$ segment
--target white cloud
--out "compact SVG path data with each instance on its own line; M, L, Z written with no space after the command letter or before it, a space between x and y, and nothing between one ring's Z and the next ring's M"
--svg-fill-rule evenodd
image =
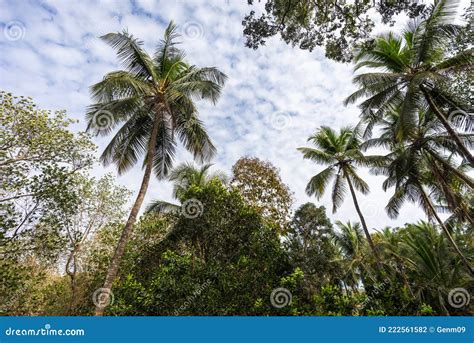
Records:
M68 1L18 2L11 0L0 0L2 28L9 21L19 21L24 25L25 33L23 40L10 41L3 34L0 41L0 88L22 95L31 95L42 108L67 109L71 116L81 121L77 128L85 129L84 112L90 101L88 92L90 85L100 80L105 73L120 68L113 50L97 38L102 34L127 28L134 36L143 40L148 51L152 54L168 22L174 20L185 34L182 45L191 63L203 66L217 66L230 77L217 106L199 102L200 112L218 148L218 154L214 161L217 167L229 172L233 163L242 155L253 155L270 161L280 169L283 180L290 185L298 204L311 200L324 205L331 213L330 194L325 195L320 201L306 197L304 190L310 177L322 168L302 159L296 148L307 144L306 139L318 126L327 125L337 128L358 122L358 109L354 106L345 108L341 101L355 89L351 83L352 67L327 60L318 48L312 53L289 47L276 38L269 39L266 46L256 51L244 47L241 20L249 10L245 1L157 1L153 0L121 1L83 1L72 4ZM362 210L366 212L369 226L378 228L414 221L424 216L418 208L406 204L397 220L389 220L383 210L389 196L380 189L383 178L374 177L364 170L362 174L370 185L372 193L367 197L359 195ZM153 180L146 201L157 198L171 199L171 185ZM142 169L138 166L119 178L119 182L136 191L141 183ZM345 221L358 219L349 195L337 214L333 217ZM179 148L176 162L188 161L192 156ZM95 141L102 150L107 142L107 138L99 138ZM288 122L275 120L275 112L288 118ZM98 175L110 170L98 166L93 172Z

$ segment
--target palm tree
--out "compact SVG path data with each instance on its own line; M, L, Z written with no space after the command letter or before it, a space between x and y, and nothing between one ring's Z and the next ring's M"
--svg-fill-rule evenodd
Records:
M363 238L364 234L359 223L352 224L351 222L344 223L340 221L336 221L336 225L339 230L330 232L333 244L339 249L343 258L343 263L349 272L342 276L342 280L352 288L356 292L358 292L357 287L360 278L365 288L366 286L366 279L365 275L367 275L366 268L364 268L365 260L365 255L367 246ZM358 270L359 276L354 272ZM344 259L348 261L345 263Z
M456 208L453 211L453 206L446 201L441 200L437 205L437 209L442 212L450 212L451 214L445 222L447 226L454 227L462 227L469 228L474 231L474 222L472 222L472 218L474 218L474 193L463 190L460 190L460 196L464 201L465 206Z
M379 159L379 156L364 156L360 149L360 140L357 132L348 127L342 128L338 134L329 127L323 126L312 136L307 140L312 142L316 148L306 147L298 148L303 154L305 159L309 159L319 164L329 165L323 171L312 177L306 187L306 191L309 196L315 195L319 199L322 197L331 179L335 178L332 192L333 214L343 202L346 191L346 183L348 185L355 207L360 219L367 240L379 264L380 264L379 256L367 227L365 219L359 206L355 190L357 190L364 194L368 194L369 190L369 185L356 173L356 166L367 166L376 165Z
M474 271L471 267L467 259L461 251L452 236L450 231L441 219L436 211L436 207L432 200L431 195L435 193L439 195L439 185L433 183L433 179L437 180L432 171L438 168L438 162L431 159L427 159L423 153L420 153L420 144L424 148L420 142L416 142L412 144L406 144L393 142L390 153L386 157L385 165L380 165L372 168L372 172L377 175L381 174L388 177L383 184L383 189L386 190L391 187L395 187L394 195L390 199L386 207L387 212L390 217L394 218L398 216L400 208L406 200L419 204L430 219L434 218L442 229L453 247L470 273L474 276ZM443 179L438 182L443 183Z
M168 179L173 183L173 197L178 200L182 201L187 190L192 186L202 187L209 183L211 180L218 179L224 183L228 183L228 177L224 173L219 171L211 173L209 169L211 168L212 164L205 164L199 168L190 163L182 163L170 171ZM156 212L160 213L177 212L182 206L168 202L159 200L154 200L147 208L146 212Z
M121 126L101 155L101 161L106 165L115 163L120 175L131 168L143 157L144 176L138 194L120 238L108 270L103 288L110 290L118 272L119 265L135 221L144 199L152 172L159 178L165 177L173 164L177 136L185 148L200 160L208 160L214 155L215 149L199 117L194 100L201 98L216 103L227 76L215 68L199 68L185 62L183 51L177 48L177 26L172 21L166 29L163 40L158 44L155 54L151 56L142 49L142 43L127 32L107 34L101 38L115 49L124 69L108 73L102 81L92 86L91 91L95 103L88 108L88 130L97 134L108 135L121 123ZM103 315L103 308L97 306L95 315Z
M416 224L410 224L400 232L400 243L399 252L410 275L410 279L415 281L413 284L415 294L420 300L428 298L432 299L429 303L438 303L441 310L445 315L450 315L449 311L446 306L445 301L447 295L451 289L462 286L466 287L469 282L469 277L462 273L462 264L460 260L455 257L455 253L452 248L434 226L425 222L420 222Z
M425 111L420 110L416 118L416 122L402 142L397 141L397 130L400 126L401 116L400 111L390 111L378 124L381 133L379 137L367 140L361 146L363 150L374 147L387 149L393 151L393 155L389 154L386 158L394 157L402 151L406 164L426 165L430 170L432 177L431 187L438 193L437 197L450 210L457 213L459 218L463 218L474 225L474 218L470 212L469 207L461 193L474 189L474 181L465 171L465 165L458 166L454 162L452 154L448 156L442 152L459 153L456 143L444 130L439 121L435 120L433 113L429 110ZM463 134L462 138L469 142L473 140L474 134Z
M332 233L332 238L334 243L339 247L340 247L345 257L352 259L356 259L363 255L364 245L363 237L363 233L360 227L359 223L352 224L351 222L344 223L340 221L336 221L336 224L339 230Z
M456 15L457 0L440 0L433 6L431 14L426 20L410 25L401 38L392 33L386 36L381 36L376 39L374 47L368 50L362 50L355 58L356 63L355 70L365 67L375 69L376 72L365 73L354 76L354 82L360 88L345 100L345 104L354 103L358 98L368 97L360 105L362 112L362 120L369 123L367 134L371 133L372 126L378 121L382 119L387 112L399 107L401 112L400 131L396 134L399 139L411 129L416 119L416 115L419 108L427 104L456 144L459 151L470 164L474 166L474 158L447 118L444 110L449 108L462 109L466 107L456 96L449 91L449 86L452 82L450 78L454 73L471 68L473 63L473 48L450 57L446 57L446 47L461 28L452 23Z
M391 261L387 264L385 264L385 269L390 270L396 275L400 275L406 288L409 292L412 297L414 296L413 292L407 277L405 267L403 260L404 256L400 248L401 244L401 240L400 235L398 230L395 230L389 227L386 227L375 235L375 239L379 240L379 244L383 247L384 257L384 261Z

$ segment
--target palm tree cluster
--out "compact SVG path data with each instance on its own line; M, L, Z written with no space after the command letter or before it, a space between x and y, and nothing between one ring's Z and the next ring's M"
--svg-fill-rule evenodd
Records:
M435 2L427 19L412 23L401 36L392 33L378 37L372 47L361 50L355 57L355 70L365 70L353 78L359 89L347 98L345 104L352 104L361 98L361 121L355 128L345 127L338 132L328 127L319 128L308 140L315 146L299 148L305 158L327 167L311 178L306 189L307 193L320 198L333 179L332 192L333 212L340 208L348 189L360 220L362 231L380 270L387 270L386 257L400 264L401 250L393 248L400 238L379 236L379 244L374 239L358 201L357 192L368 195L370 186L359 176L357 167L369 167L374 174L385 176L384 190L395 189L386 209L390 217L396 217L405 201L419 203L430 220L440 227L450 244L470 274L474 275L470 262L456 242L456 231L474 223L474 208L472 200L474 181L469 175L474 162L471 150L474 144L474 135L469 132L460 133L450 118L452 111L469 111L469 105L450 90L455 74L473 68L473 50L469 49L453 56L447 54L447 45L460 30L453 22L456 12L456 1L441 0ZM193 165L183 164L171 172L178 140L200 162L208 161L215 154L215 148L199 116L195 100L200 98L216 103L227 76L213 67L199 68L186 62L184 52L178 48L177 27L171 22L152 57L142 47L142 43L127 32L107 34L101 38L114 48L124 69L109 73L91 89L94 104L88 110L89 131L103 136L116 132L100 158L105 165L114 163L122 174L143 158L144 175L140 188L110 264L103 287L110 290L116 277L121 259L147 190L153 172L158 179L168 178L175 183L174 197L181 202L186 189L194 185L202 186L220 175L209 175L209 163L197 170ZM361 261L361 226L338 223L342 233L334 237L344 256L349 256L352 261ZM429 274L428 258L421 249L427 242L423 232L415 228L403 236L404 245L412 250L411 256L419 255L420 262L414 258L408 265L426 262ZM177 210L179 205L155 200L146 210L164 213ZM373 156L365 154L367 149L380 147L389 152L384 155ZM362 264L353 265L353 271L361 276L368 276ZM448 220L442 221L438 211L448 211L451 215ZM96 315L103 315L103 309L97 306ZM352 287L356 289L358 281L353 277ZM105 113L108 126L102 125ZM373 138L374 131L381 134ZM406 276L400 268L404 281Z
M367 240L375 256L380 263L379 251L374 245L356 197L355 190L367 195L369 187L356 173L356 167L369 167L374 174L386 176L383 186L384 191L394 187L394 192L386 207L387 214L393 218L397 217L403 204L408 201L418 204L424 211L429 219L439 226L469 273L474 276L474 271L468 259L458 245L454 236L460 227L474 227L474 209L468 195L473 193L474 181L469 175L474 163L471 151L474 146L474 134L470 132L458 132L455 123L450 121L450 111L469 111L469 105L449 89L456 72L471 70L473 62L473 48L449 57L446 45L459 33L459 27L453 23L456 13L456 1L436 1L427 20L412 23L400 37L392 33L378 37L372 48L361 50L355 58L355 70L368 71L354 76L354 83L360 88L345 100L346 105L362 98L360 123L354 128L342 128L338 134L330 128L323 127L309 138L316 148L299 148L306 158L328 167L310 180L307 187L307 194L321 197L333 177L332 198L334 212L342 203L348 185ZM371 148L381 148L389 152L382 156L368 156L363 153ZM452 216L444 222L438 214L442 211L449 212ZM379 136L373 137L375 131Z
M453 289L463 286L470 290L471 278L466 272L461 260L457 256L455 251L443 234L432 224L421 221L415 224L409 224L399 228L386 228L372 235L380 248L380 257L383 262L383 279L378 278L378 267L373 263L373 259L359 223L343 223L337 220L336 224L338 229L332 233L332 242L338 249L338 257L336 261L344 272L340 279L342 284L346 289L346 293L360 294L362 289L367 296L365 302L355 307L353 313L358 313L361 307L372 308L383 308L392 315L402 315L408 313L413 313L413 308L418 308L419 313L429 314L433 310L445 315L451 315L456 313L456 309L448 304L446 295ZM398 304L390 303L399 297ZM376 314L387 314L387 312L381 312ZM376 303L382 301L387 303Z

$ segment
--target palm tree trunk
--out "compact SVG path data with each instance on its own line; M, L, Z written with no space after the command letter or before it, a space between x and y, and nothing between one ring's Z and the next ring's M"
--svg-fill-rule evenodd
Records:
M378 267L381 268L381 262L380 257L373 242L369 232L364 218L359 206L355 192L351 180L350 182L350 178L346 175L345 177L348 183L353 200L355 207L360 219L367 240L373 252L377 262Z
M453 204L451 203L453 198L456 198L456 195L453 191L450 186L445 184L445 178L439 171L434 162L433 164L433 174L438 181L444 194L446 199L451 199L451 201L447 201L448 207L454 215L461 212L463 217L474 227L474 220L471 216L468 209L463 208L462 204L457 203ZM454 173L452 174L459 175L455 172L458 172L463 175L469 178L469 177L460 172L453 168L445 161L434 154L430 153L434 158L434 159L439 161L446 166L448 170Z
M450 171L455 175L462 180L472 189L474 189L474 181L467 175L452 166L443 159L436 155L436 153L435 153L430 150L429 153L434 159L441 163L444 167Z
M151 175L153 163L153 158L156 148L156 142L160 120L160 113L157 111L153 125L152 131L148 145L147 160L143 178L140 189L125 226L123 230L115 251L114 255L108 269L106 278L104 283L103 288L107 290L111 290L112 285L117 275L119 267L123 254L137 216L143 202L149 183ZM95 314L97 316L103 316L105 307L96 305ZM106 304L109 298L109 293L107 292L102 300Z
M443 125L447 131L450 136L452 137L459 149L470 164L474 167L474 158L473 156L462 142L456 132L451 126L447 120L444 115L436 105L432 97L422 85L421 89L431 109Z
M431 200L425 192L423 188L419 185L422 195L430 210L433 215L441 227L456 252L459 256L471 275L474 276L474 269L470 266L469 262L459 248L450 233L448 229L441 219L439 217L433 205Z

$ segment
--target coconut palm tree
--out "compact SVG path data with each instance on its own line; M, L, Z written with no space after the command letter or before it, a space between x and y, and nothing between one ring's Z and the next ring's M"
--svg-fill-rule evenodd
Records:
M228 177L222 171L210 172L211 164L205 164L199 168L191 163L183 163L172 169L169 174L168 180L173 182L173 197L181 202L187 190L192 186L202 187L209 183L211 180L218 179L224 183L228 183ZM180 210L181 206L176 204L160 200L155 200L150 203L147 208L146 212L157 212L161 213L176 212Z
M363 238L364 234L359 223L352 223L350 222L344 223L340 221L336 221L337 230L332 231L331 236L332 242L340 251L343 258L342 263L347 271L341 279L352 288L357 293L359 281L361 281L365 289L368 279L371 275L369 267L367 264L367 243Z
M346 105L364 97L368 98L360 104L362 120L369 123L367 133L369 135L374 124L383 118L388 111L399 108L401 117L400 126L396 136L400 139L410 131L416 119L418 109L427 104L455 143L460 153L470 164L474 166L474 158L468 148L473 146L462 140L447 118L446 112L449 108L458 111L466 110L468 104L463 104L460 99L449 91L453 73L472 68L474 58L473 49L466 50L454 56L447 57L446 48L459 31L460 27L452 23L456 15L457 1L451 0L440 0L435 2L430 15L426 20L410 25L401 37L391 33L387 35L378 37L373 48L362 50L355 58L356 65L355 70L366 67L377 71L359 74L352 80L360 88L345 100Z
M384 257L384 261L388 261L388 263L385 263L385 269L389 271L391 270L392 277L400 276L406 288L409 292L412 297L414 296L411 286L406 274L405 266L403 262L404 257L402 252L400 248L401 242L399 231L394 229L387 227L382 230L376 233L374 238L376 239L383 248Z
M438 166L436 161L427 159L420 153L416 144L402 144L395 142L391 147L391 151L386 157L385 165L373 167L372 172L377 175L384 175L388 178L383 182L383 189L386 190L391 187L395 187L395 191L393 195L390 199L386 207L388 215L392 218L396 218L402 205L407 200L420 205L430 220L434 218L444 232L450 243L468 270L470 274L474 275L474 271L452 236L450 231L438 214L434 203L431 196L440 193L437 183L433 183L433 172Z
M381 133L379 137L366 140L361 146L363 150L374 147L387 149L393 151L395 155L404 150L405 163L410 164L425 165L429 168L432 175L430 187L438 193L437 197L446 208L457 213L459 217L464 219L474 225L474 219L465 198L461 193L474 189L474 180L467 174L465 165L458 166L452 157L453 153L459 152L456 144L452 138L443 130L443 126L436 119L431 111L419 111L414 125L403 141L397 141L397 130L400 126L401 116L400 111L391 111L378 124ZM464 134L460 136L467 141L473 141L474 134ZM450 155L445 155L446 151L450 151ZM389 153L388 158L391 158Z
M297 148L302 152L305 159L309 159L319 164L328 165L325 169L311 178L306 188L306 193L310 196L314 195L319 199L323 195L327 188L330 181L334 178L334 183L332 190L333 214L342 203L347 189L346 184L348 185L356 210L358 214L367 240L379 264L380 260L357 199L356 190L364 194L368 194L369 190L369 186L357 173L356 166L367 166L376 165L380 158L379 156L364 156L360 149L361 142L358 133L351 128L347 127L340 130L339 134L329 127L323 126L312 136L308 140L314 144L315 148L309 147Z
M422 301L430 298L429 303L438 304L441 311L446 315L450 315L446 302L449 291L457 287L467 287L470 281L463 272L462 263L457 257L452 247L433 225L425 222L420 222L416 224L410 224L405 228L400 231L400 244L399 251L412 281L413 288L415 295Z
M91 91L94 104L89 107L87 114L89 131L106 136L120 126L101 156L101 161L106 165L113 163L117 166L119 174L126 172L142 158L144 171L143 180L109 267L103 288L109 291L117 274L121 258L145 196L152 172L159 178L165 177L172 165L176 146L176 137L198 160L208 160L214 155L215 149L198 115L194 99L204 99L216 102L226 79L226 75L215 68L200 68L186 63L184 52L177 47L179 37L176 26L172 21L165 31L163 39L158 45L154 56L150 56L142 47L142 43L127 32L106 34L101 38L115 49L124 69L106 74L103 80L92 86ZM97 306L96 315L103 315L103 307Z

